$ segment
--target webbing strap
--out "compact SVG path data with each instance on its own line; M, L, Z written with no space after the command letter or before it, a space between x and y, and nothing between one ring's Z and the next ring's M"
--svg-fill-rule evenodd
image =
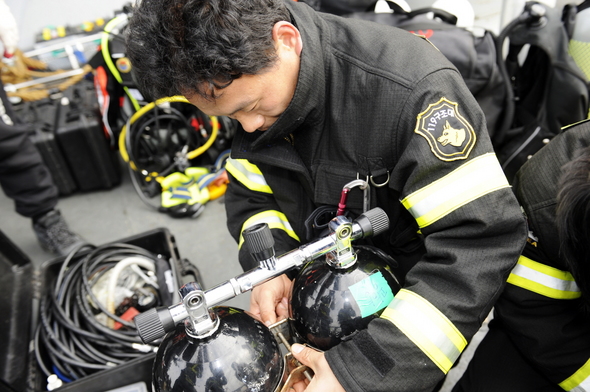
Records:
M191 195L189 189L186 187L174 187L170 189L171 194L170 198L189 200L191 199Z

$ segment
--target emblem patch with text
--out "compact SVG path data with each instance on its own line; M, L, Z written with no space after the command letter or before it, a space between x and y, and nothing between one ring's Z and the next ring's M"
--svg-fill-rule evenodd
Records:
M476 142L476 136L473 128L466 119L461 116L458 109L458 104L443 97L437 102L428 106L428 108L417 116L417 121L415 132L423 137L427 140L434 155L441 160L446 161L453 161L467 158Z

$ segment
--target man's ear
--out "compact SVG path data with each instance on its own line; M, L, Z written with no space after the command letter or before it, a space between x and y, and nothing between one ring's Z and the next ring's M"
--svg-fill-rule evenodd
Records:
M277 51L282 45L285 49L294 50L299 57L302 50L302 39L299 30L292 24L288 22L284 21L279 21L273 26L272 35Z

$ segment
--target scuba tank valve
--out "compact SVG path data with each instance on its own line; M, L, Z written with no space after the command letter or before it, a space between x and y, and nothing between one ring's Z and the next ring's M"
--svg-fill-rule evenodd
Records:
M388 217L382 209L374 208L364 213L348 226L346 218L342 217L339 224L346 224L351 235L339 239L336 232L295 249L278 257L272 256L262 261L258 267L253 269L203 292L201 306L214 306L222 303L250 290L254 287L282 274L292 268L301 266L306 263L336 250L340 241L344 238L348 241L376 235L388 229L389 225ZM159 339L190 316L185 304L182 302L166 308L152 309L135 317L135 321L140 338L146 343ZM269 244L261 240L260 237L267 237L257 225L244 231L244 238L255 237L256 241L247 243L256 250L251 253L264 255L275 250L265 249ZM251 232L255 232L255 236L250 236Z

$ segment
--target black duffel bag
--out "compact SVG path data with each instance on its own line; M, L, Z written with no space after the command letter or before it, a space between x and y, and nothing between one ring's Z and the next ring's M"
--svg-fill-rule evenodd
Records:
M465 81L467 86L478 102L486 117L488 132L492 138L501 121L506 94L506 87L498 66L495 42L496 38L492 32L481 28L482 34L475 35L472 31L456 25L457 17L443 10L430 7L407 11L396 3L391 1L386 1L393 13L374 13L376 1L366 11L347 14L346 17L372 21L382 24L391 25L425 37L445 55L456 67Z

